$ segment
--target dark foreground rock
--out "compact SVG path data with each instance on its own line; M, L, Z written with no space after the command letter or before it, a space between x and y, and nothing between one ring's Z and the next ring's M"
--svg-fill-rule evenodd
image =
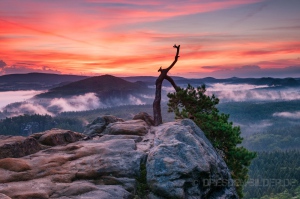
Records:
M143 136L147 134L149 128L146 122L142 120L138 119L140 120L131 120L123 122L118 122L112 123L107 126L105 130L101 135L107 135L105 134L114 135L134 135Z
M118 121L107 125L102 133L101 137L96 138L85 141L79 141L59 146L55 146L21 158L5 158L0 160L0 196L9 198L55 198L66 199L93 198L97 199L140 198L158 199L171 198L185 199L194 198L212 199L216 198L225 199L233 199L238 198L234 188L230 183L223 183L231 180L230 173L226 165L199 128L190 120L166 123L156 127L150 126L144 121L139 119L123 122ZM141 183L147 184L148 188L141 189ZM146 174L142 168L143 164L146 168ZM214 181L223 182L215 185ZM141 182L142 177L145 177L145 181Z
M28 138L20 136L2 136L2 138L0 141L0 159L3 158L9 157L16 158L25 156L31 154L35 153L42 149L41 145L40 145L36 139L32 138Z
M154 126L154 121L152 117L152 115L151 117L148 113L144 112L141 112L139 113L133 117L133 120L137 120L140 119L144 121L150 126Z
M84 138L84 136L83 134L67 130L56 129L52 129L52 130L45 131L38 139L39 142L44 145L53 146L61 145L75 142L83 138Z
M75 142L85 137L84 134L79 133L67 130L57 129L53 129L40 133L33 134L29 137L17 136L0 136L0 158L17 158L36 153L37 152L50 146L62 145L70 143Z
M95 119L94 121L87 125L86 130L85 128L84 134L85 134L90 137L94 137L101 134L105 129L107 125L109 125L111 123L120 122L124 122L124 120L111 115L104 115L106 116L102 116Z

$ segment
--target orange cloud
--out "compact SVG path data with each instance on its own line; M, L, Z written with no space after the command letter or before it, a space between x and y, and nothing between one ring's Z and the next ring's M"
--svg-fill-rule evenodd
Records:
M189 71L201 72L215 69L207 66L222 67L247 65L252 64L261 64L266 67L271 67L271 64L284 67L283 63L290 64L299 64L300 44L297 40L299 36L278 38L278 35L272 36L258 32L246 32L249 30L232 30L215 28L209 31L199 25L190 24L191 29L181 29L179 23L172 23L170 30L155 22L159 21L168 26L167 20L172 18L176 20L183 16L209 12L218 15L217 11L235 8L244 5L262 2L264 0L227 0L221 1L217 0L195 1L191 0L185 1L167 1L107 0L81 0L73 3L30 0L23 2L12 0L8 2L0 1L0 60L7 62L7 68L15 66L15 71L21 67L28 69L39 69L44 66L66 73L108 73L121 75L128 74L149 74L156 75L159 67L167 67L174 59L173 43L181 44L180 60L171 72L176 73L185 73ZM191 31L193 26L200 26L196 31ZM137 24L143 24L143 28L136 28ZM214 27L214 20L208 25ZM147 24L151 24L151 29L147 28Z

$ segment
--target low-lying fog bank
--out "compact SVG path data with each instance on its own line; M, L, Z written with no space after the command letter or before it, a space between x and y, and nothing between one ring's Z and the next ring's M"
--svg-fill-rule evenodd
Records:
M2 114L1 118L10 117L26 114L34 114L49 115L53 116L59 113L64 112L81 111L92 110L100 108L106 108L125 105L137 105L148 104L152 102L154 98L154 94L153 96L142 94L144 95L127 95L122 98L111 98L102 100L94 93L87 93L83 95L79 95L70 97L63 97L50 99L48 98L35 98L34 95L35 93L32 91L17 91L18 97L11 100L7 100L2 102L3 105L7 104L1 110ZM0 91L0 95L4 95L8 92L2 93ZM28 94L26 98L23 93ZM41 93L36 91L35 90L36 94ZM22 94L19 92L23 92Z
M55 115L62 112L77 111L82 111L126 105L133 105L152 104L155 95L135 94L131 94L124 96L121 98L111 97L104 100L100 98L94 93L87 93L83 95L78 95L70 97L44 98L33 98L36 95L42 92L40 91L11 91L7 92L0 92L1 101L0 103L0 107L2 107L0 117L10 117L25 114L42 114ZM300 87L284 87L278 88L270 86L264 85L238 84L215 83L213 84L207 84L207 92L208 96L213 94L220 99L220 103L229 102L254 101L279 101L300 100ZM168 102L167 93L170 92L174 92L174 88L163 86L162 102ZM299 113L287 113L283 112L281 113L274 113L274 116L283 117L299 117ZM185 85L178 85L184 88Z

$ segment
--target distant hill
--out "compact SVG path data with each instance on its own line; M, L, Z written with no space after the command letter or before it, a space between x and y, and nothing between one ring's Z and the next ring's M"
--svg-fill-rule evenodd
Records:
M101 75L103 76L98 76L87 78L86 79L74 82L58 87L50 89L48 92L40 94L35 97L39 98L43 98L64 97L69 96L80 95L91 92L96 93L97 96L101 98L116 97L120 97L135 93L147 93L149 90L146 84L142 82L130 82L120 78L110 75Z
M283 87L300 86L300 78L274 78L270 77L256 78L241 78L235 77L223 79L219 79L211 77L199 78L185 78L176 76L172 76L173 80L179 85L186 84L198 85L207 84L221 83L230 84L244 84L261 85L265 85L277 87ZM131 82L140 81L144 82L149 86L154 86L156 81L157 77L151 76L134 76L132 77L120 77L123 79ZM171 85L166 79L164 82L164 86L171 86Z
M89 78L88 76L70 75L51 74L45 73L29 73L27 74L16 74L6 75L0 76L0 91L28 90L46 90L51 89L57 87L61 87L70 83L82 80ZM235 77L223 79L219 79L211 77L201 78L185 78L177 76L172 76L173 80L179 85L185 85L189 83L193 85L210 84L218 83L233 84L241 84L264 85L273 86L274 88L283 87L289 87L300 86L300 78L274 78L270 77L256 78L241 78ZM150 86L155 86L155 82L158 76L131 76L129 77L121 77L118 79L122 79L132 83L139 82L140 86L143 84ZM172 86L166 79L163 84L165 86ZM86 81L92 81L91 79Z
M300 84L300 82L293 78L286 78L282 79L276 78L266 77L268 78L261 78L256 81L255 84L260 85L277 86L299 86Z
M140 81L147 83L154 84L157 78L158 77L152 76L132 76L128 77L119 77L127 81L133 82ZM187 79L182 77L176 76L170 76L172 77L174 81L183 80L187 80Z
M64 85L71 82L78 81L89 77L86 76L70 75L51 74L43 73L29 73L27 74L13 74L0 76L0 91L24 90L43 90L59 86L60 85Z

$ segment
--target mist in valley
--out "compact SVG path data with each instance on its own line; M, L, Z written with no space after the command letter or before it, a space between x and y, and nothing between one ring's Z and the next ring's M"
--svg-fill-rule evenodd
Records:
M77 95L69 97L47 98L35 98L34 96L41 93L41 91L16 91L0 92L1 100L2 114L8 117L25 114L38 114L45 115L43 114L55 115L62 112L74 112L83 111L128 105L135 105L152 104L154 97L154 87L150 86L153 90L153 94L130 94L126 95L121 98L113 97L102 99L94 93L87 93L83 95ZM206 84L207 89L206 94L210 95L214 95L220 99L220 104L228 102L265 102L300 100L300 91L299 87L289 88L275 88L271 86L263 85L239 84L235 84L215 83L215 84ZM300 118L300 110L295 110L292 112L287 112L283 110L280 112L276 112L272 113L274 117L293 118ZM162 90L162 103L167 103L168 101L167 93L175 91L173 87L167 86L163 86ZM181 87L185 87L187 85L178 85ZM256 124L260 127L265 125ZM197 85L192 85L196 87Z
M264 85L238 84L215 83L206 85L208 95L214 95L220 99L220 103L218 107L222 113L230 114L230 120L236 125L241 127L243 137L248 137L258 133L265 133L279 124L290 125L299 124L300 114L300 106L295 105L289 106L290 102L300 100L300 87L276 88L272 86ZM113 97L102 99L95 93L89 93L67 97L45 98L38 98L34 97L42 91L18 91L0 92L2 106L0 118L12 117L25 114L35 114L55 116L70 112L70 113L85 112L96 110L103 110L116 107L121 111L122 107L137 105L149 105L148 113L152 115L152 103L154 99L154 87L150 86L153 90L153 93L144 94L129 94L125 95L121 98ZM174 118L174 114L167 113L167 104L168 100L167 93L176 91L170 86L163 86L162 91L162 104L164 111L163 113L164 121L172 121ZM135 114L132 107L132 111L128 111L129 118L123 119L130 119ZM180 87L186 87L183 83ZM111 112L105 111L106 114ZM119 114L114 112L112 114Z
M261 154L274 153L288 153L287 151L294 153L295 149L300 150L299 146L300 134L300 87L277 87L265 85L239 84L211 83L206 85L207 90L206 95L214 95L220 99L220 103L217 106L221 113L230 114L229 120L236 126L241 127L241 134L244 139L241 145L249 150L258 152L258 162ZM132 119L134 115L140 112L146 112L152 115L152 104L154 97L154 87L151 86L153 93L143 94L139 93L123 95L122 98L118 97L111 97L101 98L95 93L91 92L83 94L66 97L42 98L34 97L41 92L35 91L11 91L9 95L17 97L12 98L8 97L8 92L0 92L1 99L7 99L3 104L0 114L0 119L26 114L36 114L52 116L48 118L43 118L43 116L33 116L34 121L28 116L11 121L11 124L16 121L23 121L14 129L10 129L14 134L10 135L26 135L19 130L31 122L38 122L41 124L36 132L44 131L48 129L55 128L69 129L78 132L83 132L86 125L101 115L105 115L110 114L126 120ZM176 91L170 86L163 86L162 91L162 112L163 122L174 121L174 113L168 113L168 100L167 93ZM265 175L265 168L257 169L255 161L252 171L261 172ZM262 178L256 176L250 172L250 178ZM254 187L246 187L245 190L248 191ZM187 84L181 84L180 87L185 87ZM276 166L280 167L279 162ZM4 132L0 130L0 134ZM192 85L195 87L199 85Z
M70 97L63 97L50 99L48 98L34 98L35 94L39 94L41 92L23 91L15 91L18 92L15 94L16 98L13 98L15 102L9 101L8 99L2 103L3 107L1 110L2 114L2 118L8 117L12 117L25 114L32 114L49 115L54 116L60 113L65 112L76 112L115 107L129 105L139 105L148 104L152 102L154 98L154 95L137 94L133 95L127 95L122 98L110 97L103 100L94 93L87 93L83 95L78 95ZM0 91L0 95L6 95L7 92L1 93ZM28 95L24 96L24 93ZM13 93L14 95L13 91L9 93Z

